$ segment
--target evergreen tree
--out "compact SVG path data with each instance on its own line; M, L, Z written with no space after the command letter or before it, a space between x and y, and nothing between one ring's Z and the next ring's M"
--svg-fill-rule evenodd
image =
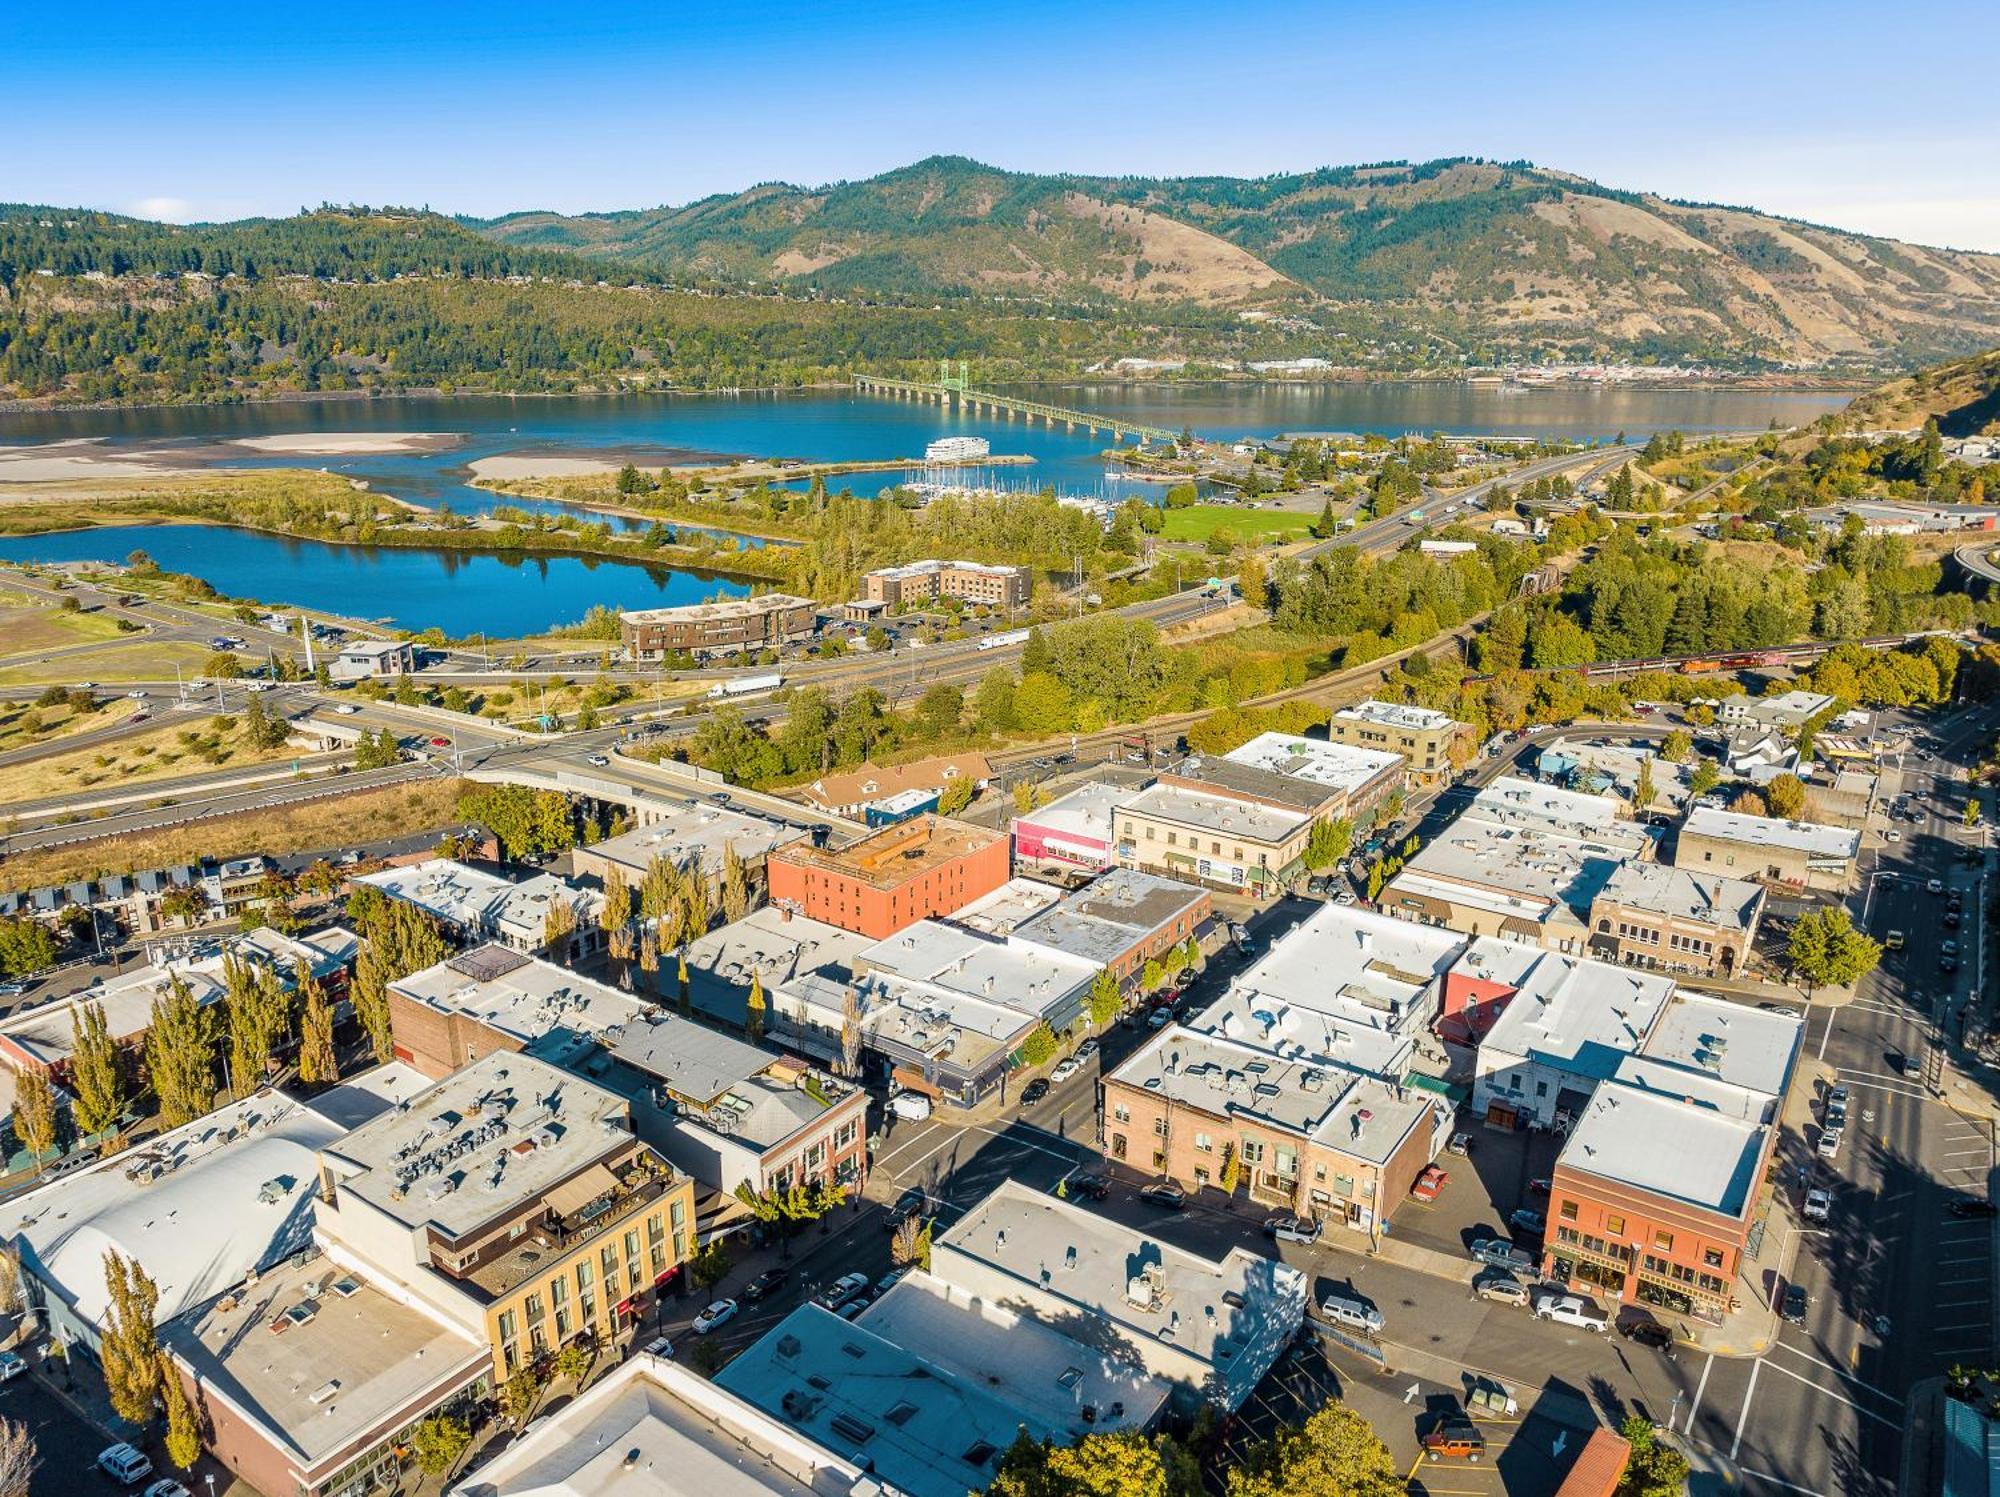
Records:
M108 1131L122 1118L128 1100L124 1051L117 1041L108 1034L101 1006L92 1002L71 1008L73 1032L70 1087L75 1099L73 1111L78 1130L87 1138Z

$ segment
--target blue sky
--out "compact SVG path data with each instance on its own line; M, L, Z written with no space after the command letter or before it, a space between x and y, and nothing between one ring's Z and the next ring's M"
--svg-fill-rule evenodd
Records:
M1735 203L1919 241L2000 250L2000 4L1915 3L1887 10L1850 3L1500 4L1045 3L679 4L299 6L219 3L165 9L113 3L19 7L7 20L0 125L11 145L0 197L203 220L289 211L325 200L415 204L480 215L534 207L572 211L671 204L773 178L806 183L861 177L935 153L959 153L1023 171L1250 175L1359 161L1463 154L1532 159L1622 187Z

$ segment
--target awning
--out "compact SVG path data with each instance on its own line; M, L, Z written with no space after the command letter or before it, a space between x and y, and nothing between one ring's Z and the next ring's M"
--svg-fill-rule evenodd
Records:
M616 1178L604 1164L598 1162L581 1174L551 1190L547 1198L548 1205L561 1217L568 1218L601 1197L617 1189L618 1185Z

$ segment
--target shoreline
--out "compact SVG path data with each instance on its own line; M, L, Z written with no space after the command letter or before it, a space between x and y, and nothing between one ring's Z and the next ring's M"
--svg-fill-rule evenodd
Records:
M421 387L319 391L225 392L208 399L69 402L46 397L0 399L0 416L103 411L199 409L227 406L277 406L323 401L343 403L409 400L472 400L553 401L583 399L705 398L796 395L853 390L852 378L795 385L636 389L624 386L557 391ZM1271 377L1210 375L1190 379L1073 373L1037 379L993 380L992 389L1034 388L1053 389L1114 385L1136 389L1217 386L1297 387L1370 383L1491 386L1493 377L1432 372L1402 373L1355 368L1321 371L1308 376ZM1681 391L1696 393L1750 392L1812 394L1866 393L1882 381L1860 376L1814 382L1790 378L1781 383L1766 383L1772 376L1747 373L1697 381L1564 382L1529 387L1529 394L1542 390L1663 393ZM1885 371L1882 380L1908 376Z

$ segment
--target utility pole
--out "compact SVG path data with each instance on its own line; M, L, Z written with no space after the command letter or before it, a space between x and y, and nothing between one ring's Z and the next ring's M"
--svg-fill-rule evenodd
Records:
M302 611L298 616L299 627L305 646L306 672L309 677L316 676L316 667L313 650L312 624Z

